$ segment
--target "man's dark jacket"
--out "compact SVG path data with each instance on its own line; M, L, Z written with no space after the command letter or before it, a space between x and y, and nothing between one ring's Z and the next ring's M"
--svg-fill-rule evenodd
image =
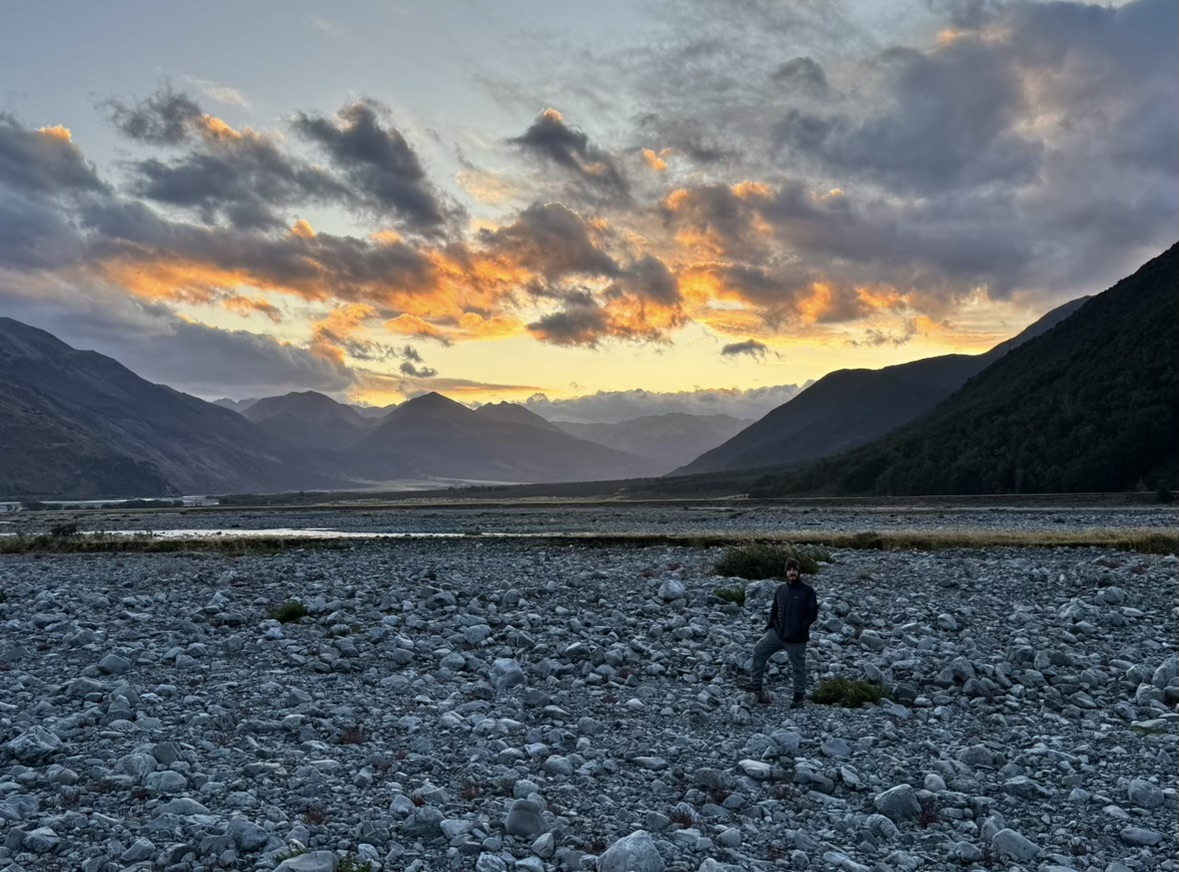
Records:
M776 589L770 613L767 629L773 629L783 643L796 643L809 641L809 629L817 618L818 612L817 597L814 588L800 579L796 584L782 583Z

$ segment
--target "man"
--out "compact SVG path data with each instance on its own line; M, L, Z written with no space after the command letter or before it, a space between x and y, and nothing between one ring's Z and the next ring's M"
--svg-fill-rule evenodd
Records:
M806 646L809 639L809 630L819 614L815 589L802 580L800 563L792 558L785 562L785 583L779 584L775 592L765 634L753 649L751 679L743 686L758 696L759 703L768 704L772 698L763 686L763 677L768 659L779 650L785 650L792 666L793 678L793 691L792 708L802 708L804 701L807 681L806 666Z

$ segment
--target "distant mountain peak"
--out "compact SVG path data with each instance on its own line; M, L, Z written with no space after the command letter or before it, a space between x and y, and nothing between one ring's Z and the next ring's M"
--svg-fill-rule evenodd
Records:
M420 407L458 407L466 409L467 407L460 403L442 394L435 391L431 391L408 400L401 407L415 406Z
M518 404L505 401L495 403L487 403L475 410L478 415L503 421L512 422L564 432L561 428L539 415Z

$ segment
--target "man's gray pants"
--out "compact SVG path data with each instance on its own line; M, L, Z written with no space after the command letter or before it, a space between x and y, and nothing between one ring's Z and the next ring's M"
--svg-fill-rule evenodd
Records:
M792 666L793 680L793 689L796 694L804 693L807 685L806 660L806 642L784 643L774 630L770 628L756 645L753 650L751 673L753 683L759 687L762 683L767 662L771 656L780 650L785 650Z

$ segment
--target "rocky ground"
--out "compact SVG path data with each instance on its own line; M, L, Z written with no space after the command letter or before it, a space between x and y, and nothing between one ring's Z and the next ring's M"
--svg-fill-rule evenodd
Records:
M720 550L677 546L613 547L506 540L413 539L250 557L207 555L7 556L0 565L0 870L348 870L552 870L708 870L1177 869L1176 559L1090 549L1002 549L925 553L841 551L813 578L822 606L811 649L812 687L833 676L882 681L889 695L879 704L853 709L816 704L790 709L789 666L775 662L769 682L777 701L762 707L732 684L763 624L772 583L749 585L744 609L713 594L740 583L711 573ZM304 603L310 615L284 624L270 616L290 599Z

